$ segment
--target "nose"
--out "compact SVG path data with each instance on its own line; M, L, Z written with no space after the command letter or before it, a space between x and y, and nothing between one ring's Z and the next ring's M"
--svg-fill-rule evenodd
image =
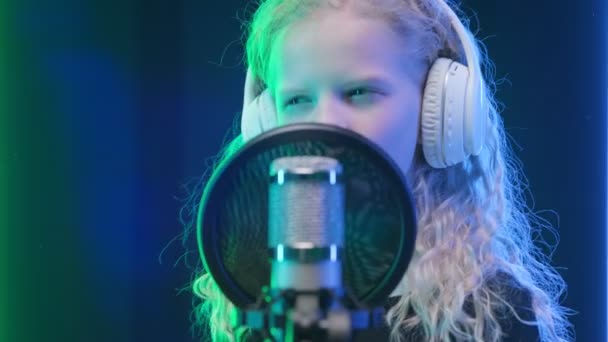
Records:
M317 105L313 112L313 121L316 122L325 124L338 126L342 128L349 129L350 125L348 111L348 106L335 96L325 96L318 99Z

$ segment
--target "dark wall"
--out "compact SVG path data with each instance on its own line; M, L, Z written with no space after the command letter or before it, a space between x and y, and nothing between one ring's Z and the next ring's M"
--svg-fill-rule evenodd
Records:
M191 275L183 260L196 261L196 254L184 252L179 242L170 242L182 232L178 213L190 181L201 176L211 156L217 153L240 108L244 69L240 62L242 54L240 19L246 17L245 1L210 2L189 0L60 1L0 1L0 212L1 226L0 341L190 341L191 295L178 290L186 286ZM551 259L570 286L564 304L580 312L572 318L579 341L606 341L606 193L607 5L599 0L512 2L463 1L467 13L476 13L481 35L496 66L497 77L506 79L498 87L498 98L504 105L503 117L529 180L535 208L558 230L562 241Z
M606 163L606 100L608 92L606 81L608 59L606 55L607 26L606 3L601 1L564 2L496 2L492 4L473 1L470 6L477 9L489 51L496 64L498 76L505 76L509 81L499 87L498 97L506 105L503 114L508 132L521 148L516 152L523 162L535 203L534 210L547 211L543 216L559 229L561 241L553 257L553 265L558 266L570 288L564 304L580 312L571 319L575 325L578 341L605 341L606 307ZM557 241L549 236L548 241Z

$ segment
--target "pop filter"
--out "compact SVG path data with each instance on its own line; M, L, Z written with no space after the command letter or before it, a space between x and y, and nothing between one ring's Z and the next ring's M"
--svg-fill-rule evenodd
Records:
M343 285L358 304L367 307L381 306L398 284L405 272L413 254L416 231L416 220L412 200L403 175L396 165L381 149L359 134L335 126L307 123L287 125L269 131L253 139L221 165L211 178L202 196L197 219L197 234L199 249L204 266L229 300L240 308L250 307L261 296L263 287L270 285L271 264L268 248L268 211L269 167L274 159L291 156L324 156L338 160L343 168L344 196L345 200L343 278Z

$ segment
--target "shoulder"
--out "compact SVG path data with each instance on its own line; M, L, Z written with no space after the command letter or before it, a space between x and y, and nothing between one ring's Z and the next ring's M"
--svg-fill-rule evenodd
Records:
M487 285L489 289L499 295L512 309L505 305L503 305L497 309L496 314L505 337L503 341L537 341L539 337L538 327L532 323L536 321L536 316L533 308L532 297L530 290L521 285L512 275L504 272L499 272L487 281Z
M499 272L487 281L487 285L489 289L497 294L507 302L515 311L515 312L522 320L531 321L535 321L535 316L532 303L532 296L530 290L521 285L512 275L504 272Z
M506 305L494 305L494 312L503 333L502 342L533 342L539 340L540 335L538 329L534 324L524 322L534 322L536 318L532 303L532 296L530 291L519 283L513 276L507 273L501 272L489 278L486 282L487 287L513 308L513 311ZM469 317L475 317L474 303L473 299L470 295L465 301L463 309ZM405 337L405 341L418 341L421 339L413 336L419 334L423 332L419 328L411 332ZM399 297L390 297L385 308L387 311L399 302ZM373 340L388 340L379 338L388 336L388 328L383 335L373 335L379 339L368 338L366 341ZM407 317L409 317L416 314L409 308Z

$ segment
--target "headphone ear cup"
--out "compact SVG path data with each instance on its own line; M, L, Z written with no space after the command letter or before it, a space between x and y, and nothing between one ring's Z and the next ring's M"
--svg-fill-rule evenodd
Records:
M253 74L249 68L245 81L243 105L241 120L241 133L244 141L247 141L264 132L277 126L277 115L274 101L268 88L262 90L260 82Z
M486 132L486 127L489 117L489 104L484 92L484 83L482 77L473 75L467 86L464 119L465 136L464 144L467 154L479 155L483 149Z
M421 119L421 130L423 150L426 161L434 168L442 168L446 167L443 157L442 146L443 134L443 116L442 103L445 75L449 67L451 60L444 58L439 58L433 64L429 70L423 95Z
M274 101L268 89L266 89L250 103L244 106L243 108L241 120L241 131L244 141L248 141L256 136L277 126L277 116Z
M467 67L455 61L445 58L440 58L434 63L429 72L423 98L422 121L422 132L423 150L428 163L435 168L441 168L457 164L465 160L469 155L465 150L465 136L464 115L467 86L469 75Z

